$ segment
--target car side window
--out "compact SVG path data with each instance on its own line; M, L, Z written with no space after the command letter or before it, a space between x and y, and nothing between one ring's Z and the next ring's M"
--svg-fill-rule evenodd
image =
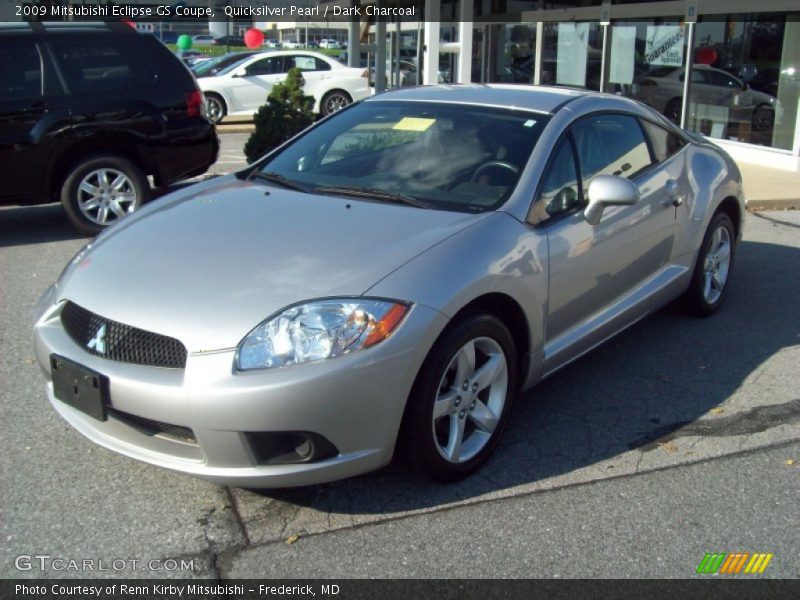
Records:
M0 85L0 103L4 100L23 100L39 98L42 94L42 74L41 59L35 42L31 39L24 39L0 42Z
M283 73L282 57L269 57L251 63L247 68L247 76L256 76L278 74Z
M633 177L652 163L650 152L641 127L635 117L618 114L599 114L583 118L573 125L572 133L575 144L582 181L584 197L588 197L588 188L594 178L599 175L612 175L628 178Z
M582 202L578 181L578 172L572 145L569 140L568 136L563 136L557 145L546 168L537 200L534 204L529 219L534 224L538 224L556 215L570 211L580 206Z
M134 44L123 41L86 39L78 41L74 40L60 40L49 42L69 87L71 93L93 93L107 90L156 85L158 81L159 69L159 61L151 50L144 44Z
M657 161L661 162L672 156L682 149L685 144L683 140L678 136L665 128L647 121L642 121L644 127L650 139L653 150Z

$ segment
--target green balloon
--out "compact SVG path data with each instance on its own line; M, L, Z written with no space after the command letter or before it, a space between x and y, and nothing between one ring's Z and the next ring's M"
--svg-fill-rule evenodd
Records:
M192 47L193 41L189 35L183 34L178 37L177 42L177 47L182 50L188 50Z

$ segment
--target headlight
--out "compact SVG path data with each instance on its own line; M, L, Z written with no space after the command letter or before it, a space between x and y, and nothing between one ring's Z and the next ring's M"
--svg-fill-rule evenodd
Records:
M383 300L355 299L318 300L289 308L260 324L243 339L238 348L236 361L238 370L246 370L277 367L331 358L373 346L387 338L402 320L410 308L408 304Z

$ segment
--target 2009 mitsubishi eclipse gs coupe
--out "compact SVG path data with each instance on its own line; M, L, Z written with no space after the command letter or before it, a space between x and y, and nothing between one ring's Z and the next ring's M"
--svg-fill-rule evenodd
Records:
M744 214L739 171L718 147L691 138L651 109L624 98L544 87L471 85L405 89L372 97L314 125L243 172L204 182L156 201L107 230L81 250L39 302L34 341L50 401L63 418L96 443L139 460L225 484L249 487L297 486L348 477L384 466L401 447L414 467L439 480L454 480L475 471L491 455L506 425L515 395L680 295L697 314L710 315L722 305Z

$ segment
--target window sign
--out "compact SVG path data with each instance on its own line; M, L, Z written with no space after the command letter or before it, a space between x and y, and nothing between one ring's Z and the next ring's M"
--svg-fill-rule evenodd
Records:
M556 72L556 84L561 85L566 85L582 87L586 85L586 71L588 47L589 23L558 23L558 38Z
M633 84L634 71L636 28L635 26L614 26L611 45L611 56L609 76L610 83L629 84Z
M650 65L679 67L683 65L683 28L679 25L657 25L647 27L647 33L645 51L645 61Z

